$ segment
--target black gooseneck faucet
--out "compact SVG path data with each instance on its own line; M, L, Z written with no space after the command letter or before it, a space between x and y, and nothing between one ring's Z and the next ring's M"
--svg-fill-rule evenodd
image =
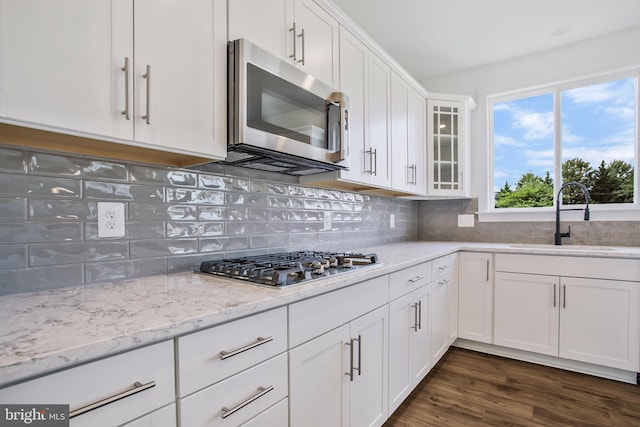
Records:
M556 222L555 241L555 245L562 245L562 237L570 237L570 225L567 233L560 233L560 210L581 210L581 208L572 208L560 209L561 195L563 190L567 187L572 186L576 186L581 189L585 196L586 206L584 210L584 220L588 222L590 218L589 207L589 197L588 190L586 186L577 182L573 181L567 183L562 186L558 192L557 196L556 205Z

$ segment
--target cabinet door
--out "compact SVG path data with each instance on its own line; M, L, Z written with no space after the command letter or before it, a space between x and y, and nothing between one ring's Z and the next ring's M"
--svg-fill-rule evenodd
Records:
M338 21L312 0L295 0L294 11L294 20L297 32L296 65L321 81L333 87L339 87L338 61L339 57L339 42ZM292 28L293 24L287 27Z
M430 122L428 134L428 156L429 160L428 167L428 193L433 195L452 196L464 194L462 175L464 170L461 156L464 139L463 134L465 121L463 103L454 101L428 100L428 118Z
M448 292L450 280L449 276L445 275L437 280L433 285L430 301L431 305L430 311L431 321L431 341L430 345L431 349L431 366L434 366L446 352L449 347L448 332Z
M393 413L411 392L413 388L413 379L411 374L412 360L412 352L411 354L413 336L417 332L414 326L417 322L415 311L412 306L413 302L413 294L408 294L393 301L389 305L389 412Z
M243 424L241 424L241 427L281 427L289 425L288 409L288 399L285 399Z
M458 283L458 259L459 255L456 253L450 255L450 266L451 264L450 274L451 280L449 284L448 295L448 324L449 336L448 340L450 345L458 338L458 302L459 298Z
M152 0L137 0L134 4L135 58L133 77L135 89L135 139L141 142L176 150L222 157L226 156L226 114L224 97L226 93L226 2L205 0L192 0L187 3Z
M368 182L369 176L365 160L368 160L365 136L366 110L366 95L367 89L366 72L368 57L368 48L359 40L341 26L340 31L340 90L348 95L349 99L349 170L340 171L341 178L357 182Z
M418 384L428 373L431 367L431 354L430 350L431 338L430 311L431 303L430 299L431 286L429 285L415 291L412 295L414 300L412 308L417 304L417 330L413 337L411 349L411 357L412 361L411 368L412 381L414 386Z
M413 181L413 170L410 164L411 160L408 153L408 97L409 89L402 79L394 72L391 73L391 102L390 106L391 114L391 164L392 188L400 190L409 191Z
M291 427L330 426L347 426L349 421L348 411L349 407L349 378L346 374L349 370L349 354L350 328L346 324L289 351L290 385L289 393L290 409L290 423Z
M638 283L608 280L568 278L561 277L560 340L560 357L592 363L636 372L640 370L640 316L640 294Z
M369 148L373 152L369 155L371 172L370 183L383 187L390 187L391 181L388 147L390 139L389 113L390 95L390 67L374 54L370 54L368 64L368 91L366 99L367 105L367 117L366 121L368 132L366 136Z
M494 324L494 344L539 353L558 356L558 343L559 311L558 304L559 277L551 276L496 272L495 279Z
M244 38L262 48L283 59L289 59L286 54L286 47L287 40L292 40L295 36L287 27L287 13L293 14L293 6L289 5L291 10L287 10L285 0L266 1L262 0L234 0L228 2L228 36L229 40Z
M97 1L67 0L53 1L41 0L0 0L0 100L0 116L28 124L35 124L56 129L76 131L132 139L134 126L121 113L125 107L125 74L120 68L124 66L125 57L133 61L133 27L130 1L101 0Z
M459 275L458 280L459 302L458 337L492 344L493 281L492 254L486 253L478 253L464 252L459 254Z
M353 379L350 383L349 399L350 426L381 426L389 415L388 406L388 343L389 325L388 306L386 305L351 322L351 337L354 348L354 366L358 369L354 373Z
M427 160L426 153L426 101L419 93L414 90L409 90L408 96L408 153L409 165L413 170L413 184L411 190L414 194L422 195L426 194L426 164ZM393 164L394 168L397 165Z

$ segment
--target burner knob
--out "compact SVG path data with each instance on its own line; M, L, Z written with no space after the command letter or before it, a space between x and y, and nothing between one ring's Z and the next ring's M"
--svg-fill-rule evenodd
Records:
M313 270L313 273L316 274L320 274L324 273L324 268L323 264L319 261L313 261L310 266Z
M353 263L352 259L344 259L343 263L343 267L345 268L349 268L353 267Z
M325 268L329 268L330 266L330 261L328 259L324 259L320 261L321 265Z
M338 259L334 257L330 257L328 261L329 261L330 267L337 267L338 265Z

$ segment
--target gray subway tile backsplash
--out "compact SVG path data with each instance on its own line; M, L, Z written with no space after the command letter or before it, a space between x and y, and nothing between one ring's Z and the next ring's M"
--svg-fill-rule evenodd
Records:
M152 275L193 271L203 260L300 249L351 250L368 245L417 239L417 202L299 185L290 177L220 165L182 169L84 157L3 145L0 151L0 294L73 286ZM126 215L125 237L99 238L97 227L97 204L103 201L124 203ZM323 218L326 212L333 218L331 230L323 230ZM396 228L390 229L388 217L391 212L396 214Z

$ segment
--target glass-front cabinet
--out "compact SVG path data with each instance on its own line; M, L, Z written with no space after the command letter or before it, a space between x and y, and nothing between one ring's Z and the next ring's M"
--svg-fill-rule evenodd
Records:
M428 135L427 139L428 149L427 155L428 163L428 188L427 192L429 196L454 197L470 197L470 175L469 171L470 159L470 144L469 139L470 113L475 107L475 102L469 97L450 95L442 95L436 98L430 98L427 103L428 111Z

